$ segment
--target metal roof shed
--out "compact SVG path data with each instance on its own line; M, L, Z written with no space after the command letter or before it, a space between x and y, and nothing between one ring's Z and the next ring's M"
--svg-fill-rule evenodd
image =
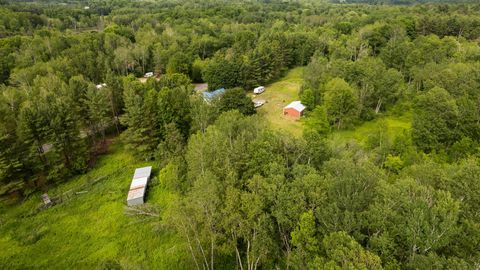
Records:
M135 171L133 179L146 177L150 177L152 167L150 165L149 167L137 168Z
M150 176L152 167L150 165L149 167L137 168L135 171L131 184L127 199L127 205L130 206L139 205L144 203L144 198L146 191L147 186Z
M283 114L286 115L294 117L298 119L302 116L304 111L306 107L300 102L302 101L294 101L292 102L283 108Z
M206 91L202 93L204 100L208 102L212 101L215 97L219 96L225 93L225 88L220 88L214 91L210 92L208 92Z

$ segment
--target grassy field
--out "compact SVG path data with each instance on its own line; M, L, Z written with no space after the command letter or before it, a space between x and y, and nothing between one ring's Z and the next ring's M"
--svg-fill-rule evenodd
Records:
M304 128L301 120L296 120L283 115L282 111L284 106L288 105L292 101L299 100L299 92L302 82L303 68L299 67L291 70L282 78L278 81L266 86L266 91L253 98L262 99L267 101L264 105L257 110L258 114L266 118L273 128L288 132L297 137L301 136ZM392 138L397 134L410 129L411 125L411 114L407 112L400 116L386 115L362 124L351 129L338 131L334 130L330 136L330 139L335 142L342 143L354 140L361 144L365 144L368 135L377 129L380 124L384 124L387 129L387 134Z
M112 269L112 266L119 265L125 269L184 269L192 267L182 239L173 232L161 226L158 217L143 217L125 215L125 202L133 172L136 167L153 164L137 160L124 150L120 143L114 143L111 147L110 153L100 158L95 168L84 175L75 178L47 192L53 197L73 189L77 191L81 186L81 193L70 198L59 204L39 212L35 210L41 202L39 193L34 194L22 204L4 209L0 213L0 269L30 269L34 268L55 269ZM157 185L150 185L147 202L158 204L163 209L167 208L174 195Z
M298 95L302 82L303 67L299 67L291 70L283 78L276 82L266 86L266 91L254 98L267 100L265 104L257 110L258 114L264 116L269 122L273 128L288 132L298 137L302 135L303 129L302 122L283 115L283 108L291 102L295 100L300 100Z
M411 129L411 112L407 112L400 116L388 115L376 119L371 121L366 122L352 129L347 130L335 131L331 133L330 138L333 142L340 143L347 142L353 140L357 141L360 145L364 145L367 140L369 135L375 131L380 128L386 128L386 133L389 137L393 139L396 135Z

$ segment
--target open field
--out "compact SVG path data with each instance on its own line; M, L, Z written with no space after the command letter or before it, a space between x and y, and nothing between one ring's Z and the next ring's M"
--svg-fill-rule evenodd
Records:
M283 107L295 100L300 100L298 95L302 82L303 67L299 67L291 70L282 78L278 81L266 86L266 91L263 93L257 96L257 98L266 100L265 104L257 110L258 114L263 116L268 120L272 127L272 128L287 131L295 136L300 137L303 131L303 127L302 122L283 115Z
M257 110L258 114L266 118L273 128L288 132L297 137L301 136L304 128L302 120L299 121L283 115L282 111L283 107L287 105L292 101L299 100L299 91L302 84L303 67L299 67L289 71L286 75L278 81L266 86L266 91L254 98L263 99L267 101L264 105ZM354 140L363 145L368 137L368 135L377 129L380 124L384 124L387 129L387 134L392 138L397 134L402 132L411 128L411 113L407 112L400 116L386 115L370 121L366 122L347 130L333 130L329 138L333 141L340 143Z
M170 230L160 225L160 218L131 216L125 214L125 202L132 175L136 167L155 164L139 161L126 152L120 143L114 143L111 147L110 153L100 158L96 167L84 175L77 177L48 191L51 198L73 189L77 191L82 184L81 194L73 195L62 203L36 213L37 206L41 204L40 193L33 194L22 204L4 209L0 213L0 269L30 269L34 268L55 269L115 269L118 265L125 269L191 269L189 258L181 238ZM146 201L161 206L160 212L166 208L175 196L158 185L153 180L150 186ZM101 179L93 184L88 183ZM153 176L159 172L154 170Z
M331 133L330 138L333 142L339 143L346 142L353 140L357 141L360 145L364 145L367 140L369 135L377 130L382 127L386 128L386 133L389 137L393 139L395 135L400 134L405 131L409 131L411 128L411 112L407 112L400 116L396 116L388 115L366 122L352 129L344 130L339 131L335 130Z

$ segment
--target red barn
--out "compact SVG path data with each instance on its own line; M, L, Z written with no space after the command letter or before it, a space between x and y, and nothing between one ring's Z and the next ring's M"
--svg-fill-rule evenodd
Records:
M306 107L299 101L294 101L290 103L290 104L283 108L283 114L286 115L293 117L297 119L298 119L302 116L304 111Z

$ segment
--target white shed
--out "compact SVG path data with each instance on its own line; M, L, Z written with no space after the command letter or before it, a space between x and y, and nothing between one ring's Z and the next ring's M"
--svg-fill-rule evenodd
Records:
M149 167L137 168L135 171L128 194L127 201L127 205L130 206L139 205L144 203L144 198L146 191L147 186L150 176L152 167L150 165Z

